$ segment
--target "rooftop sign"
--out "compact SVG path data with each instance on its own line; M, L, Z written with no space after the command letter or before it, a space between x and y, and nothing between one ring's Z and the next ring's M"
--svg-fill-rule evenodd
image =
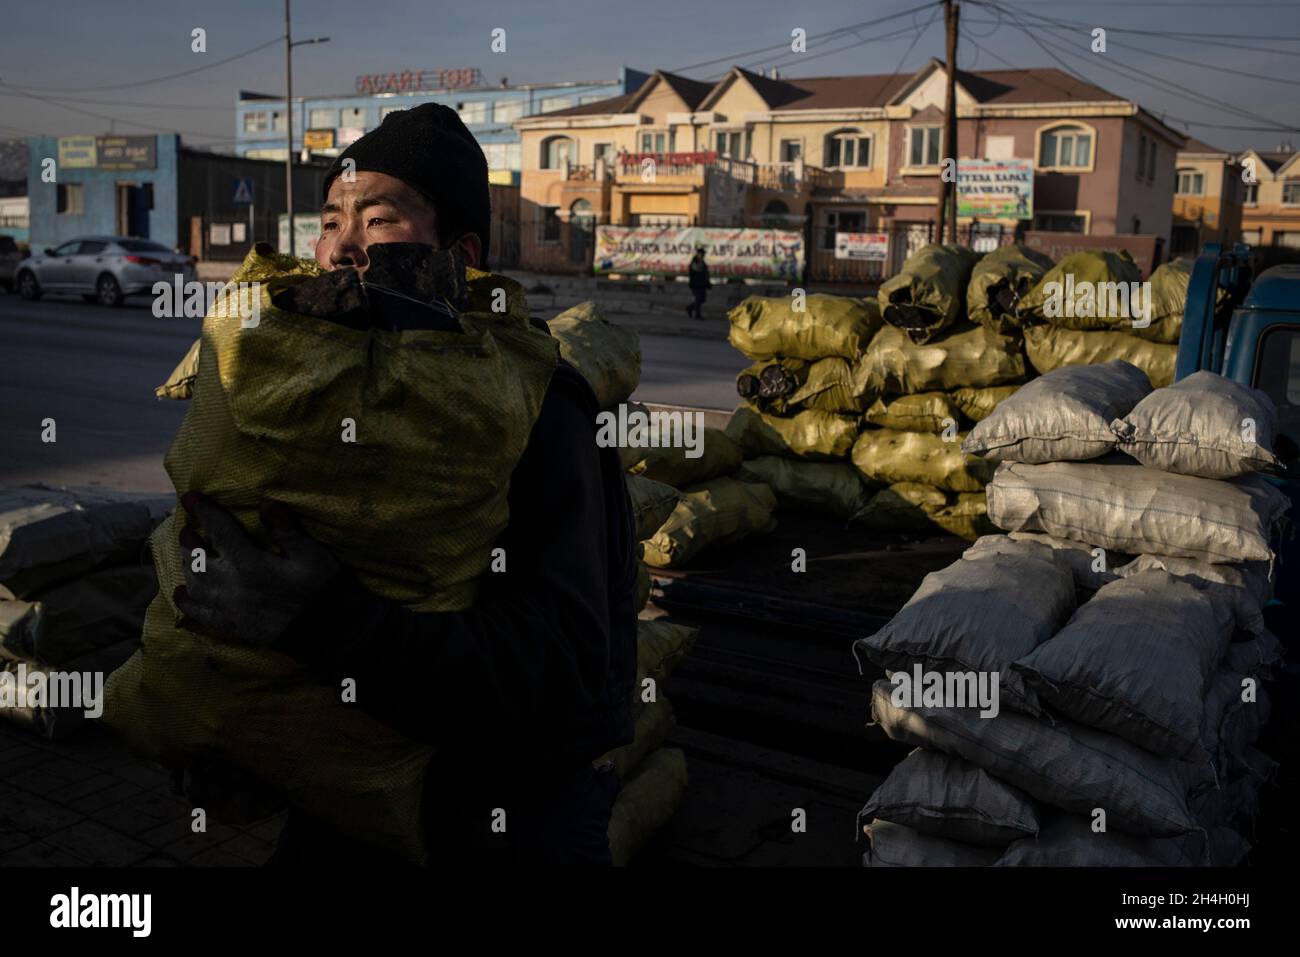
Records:
M423 70L406 70L398 72L361 75L357 77L356 88L358 93L369 94L412 92L426 90L478 87L481 83L481 73L478 68L464 67L458 68Z

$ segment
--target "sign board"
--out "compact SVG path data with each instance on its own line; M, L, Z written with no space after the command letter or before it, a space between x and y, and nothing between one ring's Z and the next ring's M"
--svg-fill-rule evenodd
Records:
M59 169L84 168L94 168L97 164L97 138L93 136L72 136L58 138L58 165Z
M596 274L617 273L662 275L684 275L698 245L704 247L706 261L712 277L768 278L797 280L802 272L804 253L802 232L776 229L678 226L646 227L601 226L597 226L593 270Z
M1024 220L1033 219L1033 161L1023 159L994 160L980 159L962 159L957 161L957 184L958 216L974 218L1007 218Z
M335 131L331 129L310 129L303 132L303 146L307 149L317 150L334 149Z
M234 189L232 203L238 205L248 205L254 202L253 184L251 178L238 178L233 181L234 185Z
M214 246L231 244L231 229L230 224L224 224L212 223L210 226L210 245Z
M295 255L301 258L313 258L316 244L320 236L320 214L307 214L295 214L294 219L295 232L294 245ZM277 217L277 229L278 251L287 254L289 242L286 214L282 214Z
M840 232L836 234L835 255L836 260L850 260L886 262L888 257L888 233L854 233Z
M409 92L413 91L476 87L481 85L481 74L478 68L464 67L460 68L421 70L405 70L398 72L359 75L356 80L356 91L363 94Z
M123 170L136 170L155 169L157 165L156 154L156 138L152 136L102 136L97 138L98 164L100 169Z
M1143 277L1147 277L1157 265L1157 254L1163 250L1163 238L1155 235L1144 234L1088 235L1077 233L1042 231L1029 231L1024 234L1024 243L1031 248L1038 250L1057 262L1074 252L1105 249L1127 250L1139 268Z

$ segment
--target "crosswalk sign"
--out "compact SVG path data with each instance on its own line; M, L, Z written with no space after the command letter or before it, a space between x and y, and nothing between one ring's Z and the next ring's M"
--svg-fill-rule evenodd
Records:
M234 180L234 189L233 204L253 204L253 186L251 178L240 178Z

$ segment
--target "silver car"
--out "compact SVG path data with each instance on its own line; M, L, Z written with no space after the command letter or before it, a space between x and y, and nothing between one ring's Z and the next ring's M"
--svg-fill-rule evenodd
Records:
M92 236L71 240L20 262L15 280L18 291L25 299L35 300L45 293L80 294L85 300L111 306L119 306L127 295L150 293L158 281L174 283L178 274L184 283L196 279L196 259L174 252L166 246L148 240L113 236Z

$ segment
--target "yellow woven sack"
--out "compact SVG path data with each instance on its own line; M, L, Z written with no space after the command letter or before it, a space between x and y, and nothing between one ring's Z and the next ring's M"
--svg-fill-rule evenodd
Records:
M231 282L259 282L260 323L244 329L234 295L220 297L204 321L190 407L164 462L177 491L200 491L231 511L253 537L266 542L256 511L263 499L283 503L293 511L308 534L330 547L370 590L420 611L455 611L471 606L476 579L488 569L491 545L506 525L509 478L525 446L556 363L556 342L529 325L522 288L509 279L468 269L471 307L459 315L461 332L361 330L283 311L271 303L275 291L323 272L318 265L256 247ZM417 861L426 854L419 814L424 770L432 749L339 702L340 689L315 684L293 659L273 651L214 641L182 629L170 595L184 581L177 544L181 520L173 513L151 537L161 590L147 613L141 648L106 686L104 719L137 751L178 768L200 755L249 771L284 799L341 832ZM495 288L507 289L508 311L499 315L490 309Z

